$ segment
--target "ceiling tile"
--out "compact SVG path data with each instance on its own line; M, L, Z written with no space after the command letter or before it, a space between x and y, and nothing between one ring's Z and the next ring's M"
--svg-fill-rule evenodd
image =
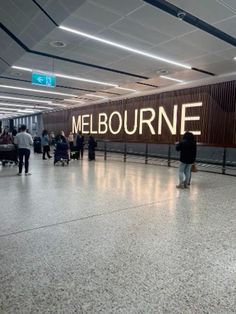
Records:
M186 41L184 41L180 39L175 39L163 44L162 44L150 50L151 52L161 56L163 57L170 58L176 61L180 61L183 60L188 59L202 55L207 52L198 47L195 46L195 47Z
M138 39L138 38L142 38L147 42L150 44L156 45L160 43L170 39L171 37L156 30L151 30L147 27L137 23L137 22L130 20L126 18L117 23L111 27L112 29L117 31L122 32L131 36Z
M226 49L231 47L231 45L219 39L200 30L187 34L182 37L182 40L193 45L194 46L199 47L199 48L213 53L217 51L217 50L221 50Z
M88 1L104 8L106 8L113 11L113 12L117 12L117 13L122 15L126 15L144 4L142 0L118 0L120 1L114 0L90 0Z
M236 15L235 17L219 23L215 24L215 27L219 28L221 30L226 33L227 33L232 36L235 37L236 37Z
M121 16L119 15L106 10L107 9L103 9L96 5L88 2L85 2L73 15L77 17L82 18L97 24L100 25L107 26L119 19Z
M150 5L148 5L141 8L130 15L129 16L130 19L149 28L150 29L154 29L160 32L168 35L172 37L178 36L189 32L195 29L194 27L182 21L180 21L176 18Z
M231 48L229 49L220 51L216 53L217 55L221 56L226 59L230 59L230 60L235 57L236 57L236 48Z

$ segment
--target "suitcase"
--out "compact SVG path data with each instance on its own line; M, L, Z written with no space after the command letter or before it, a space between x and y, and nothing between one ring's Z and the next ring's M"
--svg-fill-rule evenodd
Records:
M17 155L17 150L14 144L1 144L0 147L0 161L2 161L2 164L5 165L6 163L13 162L17 164L18 160Z

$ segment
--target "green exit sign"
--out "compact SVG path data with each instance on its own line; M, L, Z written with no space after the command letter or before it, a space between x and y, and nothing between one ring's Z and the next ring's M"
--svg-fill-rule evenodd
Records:
M48 74L35 72L32 72L32 84L35 85L39 85L54 88L56 85L56 76Z

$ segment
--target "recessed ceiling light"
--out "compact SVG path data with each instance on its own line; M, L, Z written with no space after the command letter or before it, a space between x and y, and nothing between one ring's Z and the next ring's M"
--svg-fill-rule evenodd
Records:
M57 92L48 91L35 89L21 87L5 85L0 85L0 88L14 89L18 90L31 91L38 93L51 94L56 95L67 96L76 97L77 95L63 93Z
M7 96L1 96L0 94L0 98L3 99L17 100L18 102L18 100L21 101L26 101L30 102L39 103L51 104L53 102L51 101L40 100L34 99L22 98Z
M108 99L108 97L101 96L92 94L86 94L86 96L95 97L99 98Z
M52 41L51 40L50 45L57 48L64 48L66 45L67 44L61 41Z
M236 60L236 56L232 59Z
M57 77L73 80L81 81L89 83L104 85L109 86L116 87L119 85L106 82L94 80L78 77L54 72L53 75L55 75ZM12 68L24 71L31 72L33 71L33 69L25 67L17 66L12 66ZM37 71L47 73L47 72L40 70L34 70Z
M11 112L9 111L16 112L14 111L19 112L26 112L31 113L38 112L41 110L36 110L24 109L26 110L15 108L7 108L7 109L3 107L0 106L0 110L5 110Z
M181 83L185 81L173 78L166 76L162 76L162 75L159 77L169 80L179 82Z
M60 25L59 28L64 30L78 35L84 37L97 41L101 42L105 44L131 52L147 57L154 59L171 64L188 69L191 69L191 66L184 64L165 58L155 55L148 53L144 51L139 50L111 41L98 37L91 35L87 33L81 32L77 30L73 29Z

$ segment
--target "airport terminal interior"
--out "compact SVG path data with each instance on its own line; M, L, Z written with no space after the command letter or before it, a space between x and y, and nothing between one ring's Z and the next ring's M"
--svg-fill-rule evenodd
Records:
M236 0L15 0L0 0L0 263L0 314L66 313L97 314L236 314L236 47Z

